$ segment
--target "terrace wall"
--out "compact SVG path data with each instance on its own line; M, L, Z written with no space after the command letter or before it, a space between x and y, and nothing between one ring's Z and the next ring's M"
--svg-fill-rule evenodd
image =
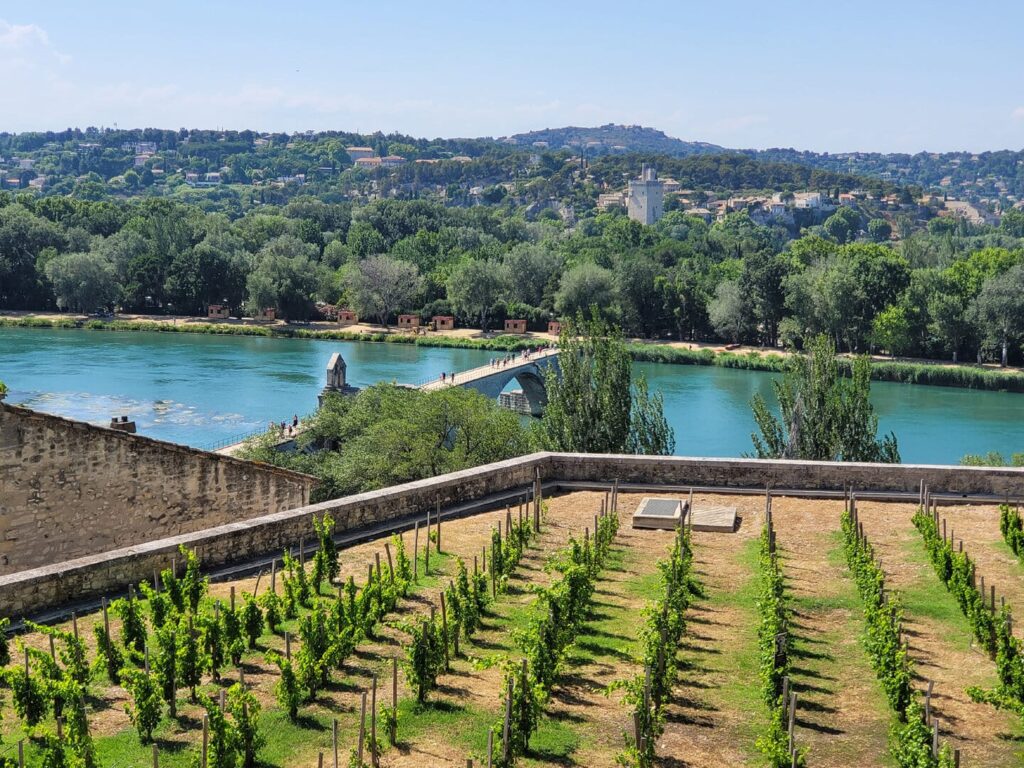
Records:
M571 482L608 483L617 478L622 483L762 489L767 484L776 489L815 492L840 491L851 485L860 491L916 493L922 480L936 493L1017 498L1024 496L1024 469L777 461L540 453L390 488L231 522L71 561L0 577L0 602L6 615L36 614L65 603L123 591L128 583L149 577L155 569L167 568L179 545L197 549L207 569L267 556L297 545L300 537L311 538L310 516L329 511L336 520L338 535L379 524L419 515L439 503L444 507L529 487L538 469L546 483Z
M0 403L0 576L221 525L237 519L255 517L308 504L314 477L219 455Z

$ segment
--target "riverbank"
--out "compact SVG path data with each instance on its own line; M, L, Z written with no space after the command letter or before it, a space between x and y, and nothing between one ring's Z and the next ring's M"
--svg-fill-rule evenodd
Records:
M872 360L871 379L878 381L1020 393L1024 392L1024 372L1017 368L991 368L982 366L874 358ZM628 344L633 359L640 362L691 365L710 365L727 368L780 373L786 370L789 353L752 350L737 352L704 348L688 348L670 344L642 343ZM846 356L839 356L839 366L848 372L852 361Z
M123 316L107 320L70 315L11 313L0 316L0 327L12 327L114 331L141 331L353 341L504 352L554 345L558 340L552 335L530 332L522 334L484 333L475 329L454 329L450 331L424 331L417 333L367 324L359 324L339 328L336 323L314 322L298 325L279 321L262 323L250 320L209 321L202 318ZM1024 393L1024 372L1019 368L1004 368L946 362L880 358L872 357L872 379L877 381ZM635 361L676 365L718 366L724 368L778 373L786 370L789 352L751 348L727 349L720 345L633 339L627 346ZM849 358L840 356L840 364L849 367Z

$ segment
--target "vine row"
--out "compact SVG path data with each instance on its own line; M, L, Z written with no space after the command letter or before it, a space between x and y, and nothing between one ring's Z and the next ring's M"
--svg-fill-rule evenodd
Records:
M640 633L644 672L618 684L626 690L625 701L632 708L633 732L625 735L626 747L617 760L620 764L634 768L651 768L655 763L657 741L664 729L664 706L670 698L678 676L677 650L686 629L685 613L693 595L700 594L700 587L693 574L693 559L690 533L686 528L679 527L669 557L658 562L662 596L644 607L644 624Z
M596 579L602 568L618 530L618 515L613 513L597 515L597 524L593 537L587 531L582 540L570 536L569 545L553 559L551 566L562 577L549 587L537 589L537 615L525 630L515 636L526 656L520 664L507 663L504 670L505 716L498 730L501 749L498 765L510 766L525 753L563 664L567 652L587 617Z
M789 687L790 654L789 613L786 603L784 578L776 547L772 515L772 498L768 496L766 502L766 521L759 540L759 596L757 601L760 623L758 628L759 670L762 686L762 696L769 713L767 730L757 741L758 747L772 768L786 768L805 765L805 751L796 748L793 736L796 706L796 695Z
M928 715L920 700L920 693L912 687L913 666L908 647L902 638L903 609L897 595L886 593L884 572L875 558L874 549L864 534L863 525L859 522L855 497L851 499L842 515L841 524L845 556L863 604L866 629L864 644L873 667L882 686L893 714L893 721L890 727L890 751L900 768L952 768L959 763L959 756L946 743L937 749L937 721L927 722Z
M956 600L968 622L975 637L981 646L993 657L996 652L997 618L994 610L989 609L982 591L977 588L975 565L966 552L954 551L952 537L947 538L944 532L940 531L937 507L932 513L926 513L920 508L913 518L913 523L922 536L925 547L936 573Z
M1006 503L1000 506L1000 529L1004 540L1018 558L1024 560L1024 523L1018 510Z

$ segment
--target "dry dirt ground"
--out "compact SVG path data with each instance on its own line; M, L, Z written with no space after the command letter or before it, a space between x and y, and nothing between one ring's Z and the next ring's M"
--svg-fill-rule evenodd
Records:
M773 500L773 521L792 608L793 653L792 680L798 696L798 716L796 720L796 738L799 744L809 748L808 764L831 768L843 768L857 761L863 765L885 765L889 719L886 700L861 644L863 615L858 593L846 570L841 551L840 528L841 502L785 498Z
M750 558L764 522L764 501L759 497L720 497L696 495L694 505L705 502L735 506L740 519L738 530L731 534L694 532L692 537L695 571L704 591L704 597L695 601L688 613L688 628L681 657L685 660L676 700L668 707L666 730L657 747L665 765L710 768L726 765L757 765L754 743L758 723L763 721L756 666L756 613L750 600L756 577L756 558Z
M934 681L933 708L939 720L940 736L962 751L962 766L1021 766L1020 724L1017 718L986 705L972 702L966 693L967 686L993 687L997 681L994 663L975 642L954 598L946 591L927 558L920 535L911 522L915 506L860 502L858 508L865 531L883 565L888 587L900 593L906 607L905 625L911 655L916 664L917 685L924 690L929 680ZM983 510L963 511L964 530L955 534L965 539L965 549L973 549L967 535L969 531L992 542L992 526L982 517L991 516L998 537L998 510L991 505ZM1003 584L1020 583L1020 573L1015 579L1006 574Z

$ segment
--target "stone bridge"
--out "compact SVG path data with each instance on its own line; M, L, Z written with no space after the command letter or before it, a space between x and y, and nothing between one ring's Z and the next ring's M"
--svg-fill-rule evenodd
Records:
M557 370L559 349L545 349L528 355L520 353L506 364L487 365L457 373L454 378L436 379L419 386L420 390L431 391L453 386L471 388L495 400L514 378L520 384L532 415L540 417L547 402L547 395L545 383L545 373L551 366Z

